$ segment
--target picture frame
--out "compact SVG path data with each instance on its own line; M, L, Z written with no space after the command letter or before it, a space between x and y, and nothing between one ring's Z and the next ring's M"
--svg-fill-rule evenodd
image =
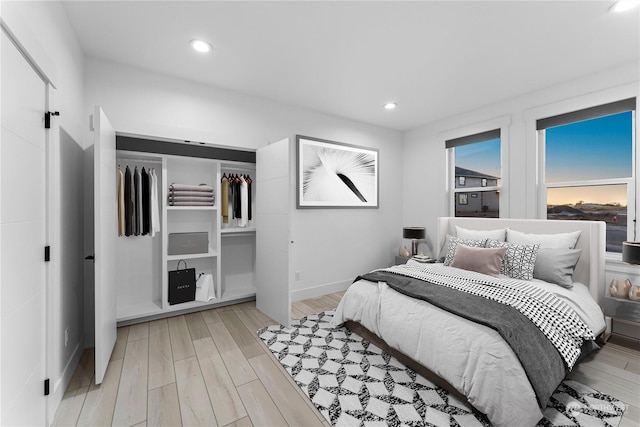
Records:
M379 153L377 149L359 146L328 140L300 135L296 135L297 163L297 209L314 208L379 208Z

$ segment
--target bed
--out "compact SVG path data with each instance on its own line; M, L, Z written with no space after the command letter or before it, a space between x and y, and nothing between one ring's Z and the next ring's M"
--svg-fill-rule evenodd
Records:
M439 218L436 245L451 265L408 262L406 266L391 267L390 271L373 272L355 281L345 293L334 315L334 325L344 324L349 328L404 357L408 365L439 384L462 395L471 404L486 415L494 426L533 426L542 418L545 405L551 394L542 390L556 388L569 370L586 354L596 348L592 339L605 330L604 316L599 305L603 297L605 238L605 226L603 222L462 218ZM540 254L534 277L514 279L505 275L504 265L499 265L500 272L496 278L457 266L470 249L449 252L451 246L460 248L464 238L477 241L502 229L513 248L501 250L508 245L493 242L495 250L486 250L481 253L502 254L506 263L506 253L511 253L511 262L524 246ZM493 309L506 305L491 293L504 284L510 295L529 294L552 301L549 311L561 310L566 318L553 320L559 333L576 329L576 335L558 337L545 322L508 308L510 315L494 314ZM570 252L579 256L572 273L564 270L562 279L548 278L546 268L556 267L556 260ZM459 283L475 287L459 293L460 298L443 297L453 301L443 304L430 294L432 287L454 296ZM477 299L488 299L474 294L476 288L489 293L488 309ZM497 324L486 323L482 317L490 311L496 319ZM420 280L425 278L441 286L429 285L429 291ZM566 236L575 237L565 250L558 247L566 244ZM529 316L529 321L521 321L518 316ZM543 323L539 328L530 328L536 322ZM537 277L560 281L550 283ZM470 262L478 258L475 251Z

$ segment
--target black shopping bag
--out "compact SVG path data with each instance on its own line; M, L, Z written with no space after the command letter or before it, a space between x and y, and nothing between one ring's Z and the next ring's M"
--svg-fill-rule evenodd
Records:
M176 270L168 272L169 276L169 304L172 305L195 300L196 288L196 279L195 268L188 268L185 260L179 260ZM184 269L180 269L180 263L184 263Z

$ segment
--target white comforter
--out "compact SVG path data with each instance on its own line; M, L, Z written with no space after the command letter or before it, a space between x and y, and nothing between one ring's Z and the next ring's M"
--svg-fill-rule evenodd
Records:
M444 379L468 398L469 402L485 414L495 426L534 426L543 415L539 407L533 390L519 361L511 348L495 330L449 313L424 301L408 297L395 291L382 282L376 283L360 280L350 286L336 310L333 320L334 327L349 319L358 322L383 339L392 347L412 358ZM604 330L605 324L601 310L584 285L576 283L572 290L535 280L538 285L557 295L571 305L596 335Z

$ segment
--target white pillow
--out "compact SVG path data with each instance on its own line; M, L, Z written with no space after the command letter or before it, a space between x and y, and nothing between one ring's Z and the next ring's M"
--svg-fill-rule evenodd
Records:
M476 240L489 239L501 241L505 241L506 235L506 228L491 230L474 230L466 229L455 225L456 231L456 236L463 239L469 239Z
M574 232L551 234L531 234L521 232L508 228L506 230L507 237L506 241L515 244L524 245L539 244L541 248L559 248L574 249L581 232L580 230Z

